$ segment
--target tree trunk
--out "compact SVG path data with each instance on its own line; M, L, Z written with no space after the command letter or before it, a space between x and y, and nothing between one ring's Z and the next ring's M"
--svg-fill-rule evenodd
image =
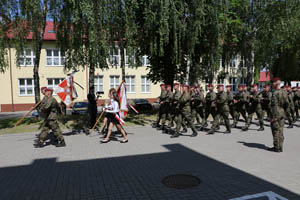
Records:
M90 89L93 85L94 86L95 71L95 66L94 65L90 65L89 68L89 87Z
M121 42L120 49L121 62L120 64L122 71L122 80L125 81L125 75L126 77L125 72L125 50L123 45L121 41L120 44Z

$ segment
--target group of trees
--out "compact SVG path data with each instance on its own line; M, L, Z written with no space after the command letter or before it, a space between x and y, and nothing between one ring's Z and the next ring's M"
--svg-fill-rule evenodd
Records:
M225 76L228 64L238 55L242 58L241 67L247 68L247 82L250 84L256 76L253 72L259 72L261 68L267 68L275 75L279 75L286 81L300 78L300 14L300 1L295 0L164 0L39 0L0 0L0 71L4 71L8 65L7 57L8 53L7 48L14 47L17 51L16 59L23 54L24 50L28 45L32 45L35 53L34 74L36 101L39 101L39 81L38 74L40 53L43 43L43 37L47 20L55 21L55 30L57 37L57 44L66 55L65 69L69 70L78 67L89 68L89 84L93 85L95 68L108 68L107 61L112 48L119 47L121 54L122 79L125 77L125 52L129 59L130 66L135 67L140 66L140 56L148 55L151 64L148 76L154 82L172 83L176 80L182 82L186 81L195 82L206 79L211 81L220 66L221 59ZM32 34L32 40L27 40L28 34Z

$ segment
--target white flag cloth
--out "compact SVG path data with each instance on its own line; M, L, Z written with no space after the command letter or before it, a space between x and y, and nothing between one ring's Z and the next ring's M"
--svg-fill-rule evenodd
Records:
M68 75L55 89L56 94L60 97L63 102L68 106L78 97L76 90L74 86L74 79L73 74L75 73L72 73Z
M126 91L126 87L125 82L122 82L120 86L117 91L120 101L120 112L119 114L120 118L124 119L126 117L128 110L128 105Z

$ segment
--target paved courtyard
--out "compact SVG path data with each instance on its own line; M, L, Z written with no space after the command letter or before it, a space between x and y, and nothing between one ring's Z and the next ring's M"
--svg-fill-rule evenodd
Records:
M300 128L285 129L285 135L284 152L280 154L266 151L266 147L272 146L271 128L267 127L265 132L256 132L257 126L252 125L249 132L243 132L238 129L233 129L233 134L227 135L220 133L210 136L203 132L199 132L199 136L195 138L184 136L174 139L148 126L142 127L126 127L129 137L129 143L122 144L115 140L105 144L100 144L100 137L95 134L90 135L65 133L66 147L62 148L57 148L51 145L38 149L33 148L34 133L4 135L0 136L0 200L29 200L33 199L42 200L61 200L82 199L86 200L101 199L152 199L157 200L161 199L222 200L237 199L266 200L270 199L275 200L285 199L294 200L300 200ZM163 178L174 174L188 174L198 177L201 181L200 185L189 189L174 189L166 187L162 182ZM116 137L120 141L122 138ZM221 131L225 130L223 126Z

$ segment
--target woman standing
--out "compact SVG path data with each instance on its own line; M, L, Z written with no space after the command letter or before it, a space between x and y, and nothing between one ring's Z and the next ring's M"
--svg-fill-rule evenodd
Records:
M114 89L110 89L109 94L110 104L106 106L105 105L106 112L105 110L106 114L108 127L108 132L104 140L101 140L101 143L106 143L110 141L110 137L112 130L113 126L115 125L119 130L122 134L124 138L125 139L120 142L123 143L127 143L128 141L128 139L124 130L121 126L119 120L114 116L120 112L120 108L119 110L120 105L118 95L115 91Z

